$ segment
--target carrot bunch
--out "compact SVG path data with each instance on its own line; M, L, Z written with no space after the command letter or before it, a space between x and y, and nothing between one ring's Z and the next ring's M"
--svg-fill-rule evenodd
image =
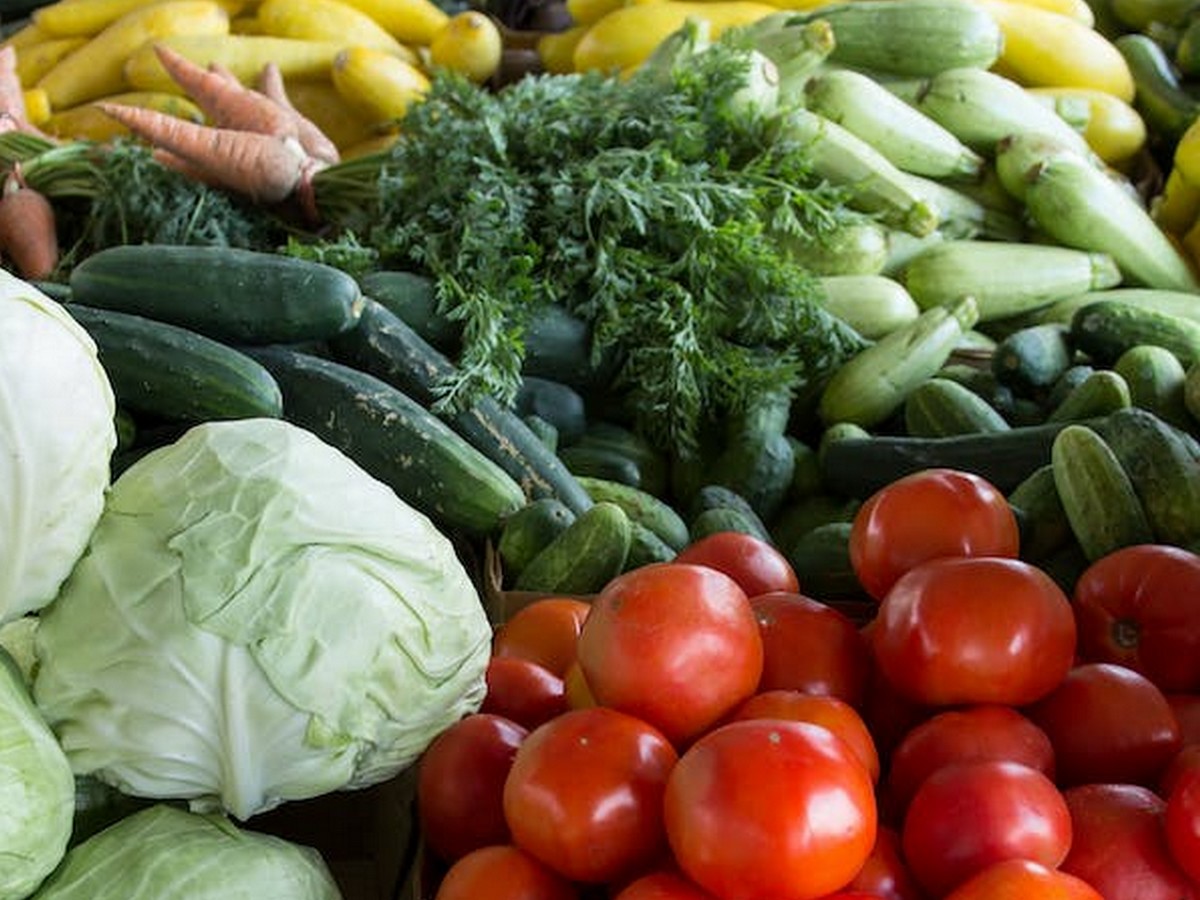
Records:
M317 171L339 160L336 145L310 120L301 114L289 101L277 66L264 67L257 89L244 86L237 77L217 64L204 68L161 43L153 49L170 76L204 113L208 123L199 125L156 110L98 101L99 108L154 147L157 160L205 183L240 194L257 203L276 204L295 198L306 217L316 223L318 217L312 191L312 177Z

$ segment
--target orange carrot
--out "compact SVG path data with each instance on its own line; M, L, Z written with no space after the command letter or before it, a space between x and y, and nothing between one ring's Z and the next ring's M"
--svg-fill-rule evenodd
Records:
M276 63L268 62L259 75L258 86L259 91L290 112L294 119L297 137L310 155L325 162L332 164L338 162L340 158L339 150L332 140L311 120L296 109L287 93L281 71Z
M10 173L0 194L0 252L20 277L33 280L48 278L58 265L60 256L54 209L46 195L23 183L18 174Z
M262 203L278 203L294 195L322 164L308 156L294 137L284 137L198 124L150 109L107 102L97 102L98 107L154 146L169 151L213 183Z
M23 88L16 67L16 49L10 44L0 45L0 119L9 121L16 126L16 130L42 137L47 137L40 129L30 123L26 108Z

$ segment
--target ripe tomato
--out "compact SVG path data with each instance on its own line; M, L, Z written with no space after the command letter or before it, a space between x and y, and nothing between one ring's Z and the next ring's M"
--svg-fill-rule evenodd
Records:
M503 791L503 809L515 844L565 876L579 882L604 882L626 877L650 863L665 849L661 804L668 777L678 758L675 749L660 732L638 719L612 709L595 707L567 712L531 732L519 747Z
M639 878L627 885L616 894L613 900L717 900L712 895L682 875L674 872L666 871L656 871Z
M503 717L484 713L477 713L465 717L442 731L425 750L419 761L416 791L417 809L423 837L430 850L443 861L451 862L480 847L509 842L509 831L503 810L503 787L518 747L528 733L526 728Z
M523 851L512 845L495 845L475 850L454 862L441 880L434 900L478 900L484 896L492 900L579 900L579 892L572 883Z
M1025 561L999 557L951 557L925 562L901 576L883 599L871 628L875 660L885 678L901 693L918 702L933 705L980 703L1019 705L1039 699L1059 684L1072 666L1075 647L1075 622L1068 598L1047 573Z
M864 701L871 665L869 645L853 621L838 609L798 593L775 591L750 597L762 638L764 651L762 674L758 690L793 689L809 693L835 696L856 707Z
M1060 868L1088 882L1105 898L1135 898L1139 900L1196 900L1196 890L1172 859L1166 843L1162 821L1166 802L1147 787L1124 784L1086 784L1065 789L1064 796L1072 817L1074 832L1072 848Z
M538 663L559 677L565 677L568 668L575 659L578 636L590 607L585 601L566 597L547 597L537 599L520 609L498 628L493 638L492 654L501 657L514 656Z
M1181 773L1166 798L1164 822L1168 848L1174 860L1190 878L1200 884L1200 768L1193 767Z
M1177 782L1185 776L1190 777L1191 770L1200 769L1200 745L1184 745L1175 755L1165 769L1158 785L1157 793L1162 797L1167 797L1175 787Z
M827 728L844 741L864 767L873 782L877 781L880 771L880 764L872 736L861 716L848 704L834 697L814 695L792 690L774 690L755 694L735 708L728 718L732 721L747 719L776 719L807 722Z
M1051 869L1032 861L1021 859L1011 859L994 864L979 872L946 896L943 900L1105 900L1105 898L1086 882L1065 872Z
M492 657L488 662L485 676L487 690L479 711L496 714L517 722L530 730L567 710L564 680L542 666L529 660L516 657Z
M1186 746L1200 744L1200 693L1194 692L1183 693L1171 692L1166 694L1166 698L1175 714L1181 730L1182 743Z
M875 842L876 812L871 780L845 743L824 728L806 723L763 719L732 722L704 734L684 752L669 779L663 805L667 837L681 870L698 884L724 900L813 900L845 886L866 861Z
M706 566L672 562L646 565L613 578L597 596L579 637L578 658L585 680L597 702L641 718L662 731L671 740L680 745L695 737L756 690L762 672L763 644L754 614L745 593L731 577Z
M908 732L893 751L886 779L886 794L889 812L901 816L922 781L939 768L952 763L992 760L1007 760L1031 766L1053 780L1055 773L1053 748L1046 733L1028 718L1013 708L990 703L940 712L918 724Z
M733 578L749 597L772 591L798 592L800 588L798 579L788 559L772 544L751 534L734 531L721 531L702 537L682 549L675 557L675 562L710 566Z
M924 895L914 879L902 855L900 835L894 828L882 825L877 828L876 842L867 860L847 886L847 890L856 890L881 900L923 900Z
M1079 649L1082 660L1116 663L1138 671L1154 681L1163 691L1200 691L1200 556L1179 547L1155 543L1123 547L1096 560L1079 576L1073 593L1079 631Z
M1065 801L1054 783L1038 770L1009 760L954 763L934 771L920 785L908 806L901 830L903 856L916 880L934 897L942 897L984 868L1007 858L1030 859L1053 869L1065 858L1071 843L1072 823Z
M1147 677L1122 666L1104 663L1091 663L1076 666L1053 692L1026 710L1029 716L1047 733L1054 748L1058 782L1065 786L1088 783L1111 782L1153 786L1182 743L1178 723L1162 692Z
M1018 522L1004 495L989 482L974 473L945 468L931 468L904 476L883 487L865 501L853 517L849 546L850 562L864 590L880 601L899 577L922 562L941 557L981 556L1017 557L1019 549Z

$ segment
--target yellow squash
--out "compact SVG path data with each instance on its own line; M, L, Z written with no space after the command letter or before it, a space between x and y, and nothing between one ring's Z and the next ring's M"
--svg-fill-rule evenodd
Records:
M415 54L368 15L340 0L264 0L258 8L257 17L264 34L299 39L341 42L342 46L357 45L383 50L412 62L416 61Z
M22 85L33 85L57 63L67 55L85 44L88 38L80 37L53 38L17 49L17 73Z
M307 40L260 35L229 34L217 36L188 35L164 38L161 42L199 65L207 66L215 62L231 71L244 83L253 85L267 62L275 62L286 80L328 78L333 59L342 46L339 42ZM143 45L129 55L123 67L128 86L141 90L182 92L166 72L151 45Z
M477 83L483 83L493 76L499 68L503 50L503 38L494 20L479 10L466 10L454 15L445 26L434 37L429 47L429 60L432 66L441 67L458 72Z
M422 70L389 53L371 47L353 46L340 51L335 58L331 72L333 84L345 102L357 110L374 126L385 127L402 118L410 104L424 95L430 87L430 81Z
M424 46L430 44L434 36L448 21L449 15L432 0L343 0L347 4L368 15L399 41L407 45Z
M52 112L42 126L48 133L66 139L83 139L102 141L129 134L128 129L106 114L93 101L81 105ZM107 102L153 109L196 123L202 122L205 118L199 108L188 99L179 95L156 92L126 92L102 98Z
M317 126L341 151L375 136L370 121L353 107L345 102L330 79L289 81L286 87L291 102L300 112Z
M1089 112L1083 134L1091 149L1105 162L1114 166L1125 164L1141 150L1147 139L1147 129L1144 121L1133 106L1110 93L1090 88L1056 87L1035 88L1027 89L1036 95L1084 101Z
M92 37L123 16L135 10L151 5L161 0L57 0L52 3L35 9L31 14L32 21L47 33L56 37ZM245 4L242 0L216 0L231 15L239 13Z

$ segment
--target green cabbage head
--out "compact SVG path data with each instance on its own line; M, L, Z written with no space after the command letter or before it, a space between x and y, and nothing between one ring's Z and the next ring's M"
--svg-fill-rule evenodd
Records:
M200 814L159 803L124 818L69 850L58 870L44 884L31 900L340 900L341 895L323 859L315 850L268 834L242 829L220 814Z
M74 809L75 783L68 760L33 703L22 674L6 652L0 650L0 900L25 900L63 859L71 833Z
M48 604L79 557L100 514L109 480L109 461L116 442L114 394L91 337L57 303L30 285L0 268L0 534L0 624Z
M206 422L138 460L114 482L88 548L36 629L34 695L78 774L90 774L133 796L186 799L196 811L224 810L242 820L286 801L385 781L411 763L439 731L480 705L492 631L476 589L448 538L386 486L312 433L279 419Z

